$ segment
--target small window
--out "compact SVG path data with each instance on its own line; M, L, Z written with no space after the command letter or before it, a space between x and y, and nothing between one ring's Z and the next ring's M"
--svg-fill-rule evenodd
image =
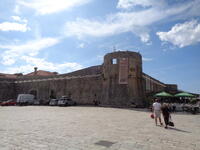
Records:
M117 59L115 58L113 59L112 60L112 64L117 64Z

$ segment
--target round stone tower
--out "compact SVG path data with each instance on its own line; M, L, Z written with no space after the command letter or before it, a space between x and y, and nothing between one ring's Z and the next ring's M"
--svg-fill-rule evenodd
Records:
M108 53L108 54L104 56L103 73L103 94L102 103L108 105L122 106L137 105L143 105L144 92L143 88L142 79L142 58L140 54L135 52L127 51L116 51L118 52Z

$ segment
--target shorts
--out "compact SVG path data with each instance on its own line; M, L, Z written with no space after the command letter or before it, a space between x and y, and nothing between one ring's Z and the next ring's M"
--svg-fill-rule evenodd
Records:
M161 111L159 110L154 110L155 119L156 118L162 117L161 116Z

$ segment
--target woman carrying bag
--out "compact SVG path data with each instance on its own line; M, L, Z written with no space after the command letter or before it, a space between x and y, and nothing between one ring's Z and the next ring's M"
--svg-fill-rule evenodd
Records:
M168 124L170 126L174 126L174 124L171 120L171 117L169 108L167 104L165 103L164 103L161 109L162 111L163 116L165 124L165 128L168 128Z
M174 124L172 120L171 116L170 114L169 119L168 125L174 127Z

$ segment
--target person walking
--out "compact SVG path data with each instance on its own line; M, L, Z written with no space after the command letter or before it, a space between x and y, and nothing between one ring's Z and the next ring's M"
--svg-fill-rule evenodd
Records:
M172 105L172 110L175 114L176 110L176 104L174 102Z
M155 99L155 102L153 104L153 108L152 106L155 118L155 123L157 127L157 120L158 118L161 126L163 125L163 124L161 120L161 105L158 100L159 99Z
M170 111L168 105L165 103L164 103L161 109L162 111L163 116L165 124L165 128L168 128L169 120L170 115Z

